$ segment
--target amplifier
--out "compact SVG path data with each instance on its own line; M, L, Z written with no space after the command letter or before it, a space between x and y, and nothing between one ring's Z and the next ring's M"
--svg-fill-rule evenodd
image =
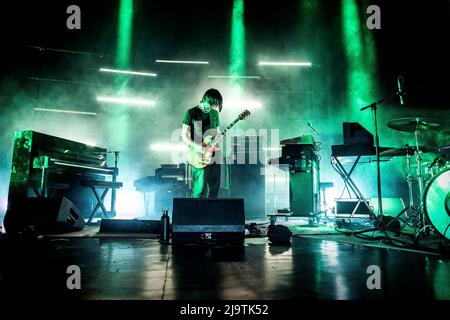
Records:
M337 199L336 202L336 211L335 209L336 216L343 217L354 218L363 217L365 218L371 214L370 210L364 202L357 199ZM370 207L371 204L371 200L367 199Z
M245 223L244 200L231 198L223 199L204 199L182 198L174 198L173 202L172 225L172 244L209 244L232 245L243 245L245 236Z

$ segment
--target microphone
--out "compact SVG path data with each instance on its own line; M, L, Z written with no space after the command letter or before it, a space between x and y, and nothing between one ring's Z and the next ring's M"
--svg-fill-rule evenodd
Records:
M321 134L313 127L311 122L309 121L308 120L307 124L313 131L319 135Z
M402 105L404 105L403 95L406 94L402 92L403 82L403 78L404 77L400 76L397 78L398 92L398 93L400 101L400 105L404 106Z

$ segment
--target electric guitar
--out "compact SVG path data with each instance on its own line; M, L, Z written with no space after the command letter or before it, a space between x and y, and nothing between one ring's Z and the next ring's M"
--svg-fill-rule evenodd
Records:
M245 110L229 125L221 132L213 136L206 136L203 141L202 145L204 148L204 152L199 152L195 151L193 147L189 147L187 157L189 164L199 169L206 167L211 161L212 155L217 149L216 145L221 141L221 136L224 136L228 130L232 128L236 123L249 117L251 113L247 110Z

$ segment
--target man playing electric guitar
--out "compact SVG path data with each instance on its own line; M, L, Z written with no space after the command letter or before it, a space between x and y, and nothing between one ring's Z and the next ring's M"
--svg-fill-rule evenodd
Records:
M219 131L219 113L222 109L223 98L219 91L215 89L209 89L204 94L198 106L193 107L186 112L183 119L182 132L182 139L189 147L189 151L188 160L191 165L193 185L193 198L217 198L220 187L221 164L214 161L215 153L219 149L215 146L208 147L208 137L215 136Z

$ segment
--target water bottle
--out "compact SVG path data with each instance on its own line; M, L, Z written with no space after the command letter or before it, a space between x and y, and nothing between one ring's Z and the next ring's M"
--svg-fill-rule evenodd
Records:
M169 212L167 208L163 208L162 212L161 221L161 231L160 240L165 242L169 242L170 222Z

